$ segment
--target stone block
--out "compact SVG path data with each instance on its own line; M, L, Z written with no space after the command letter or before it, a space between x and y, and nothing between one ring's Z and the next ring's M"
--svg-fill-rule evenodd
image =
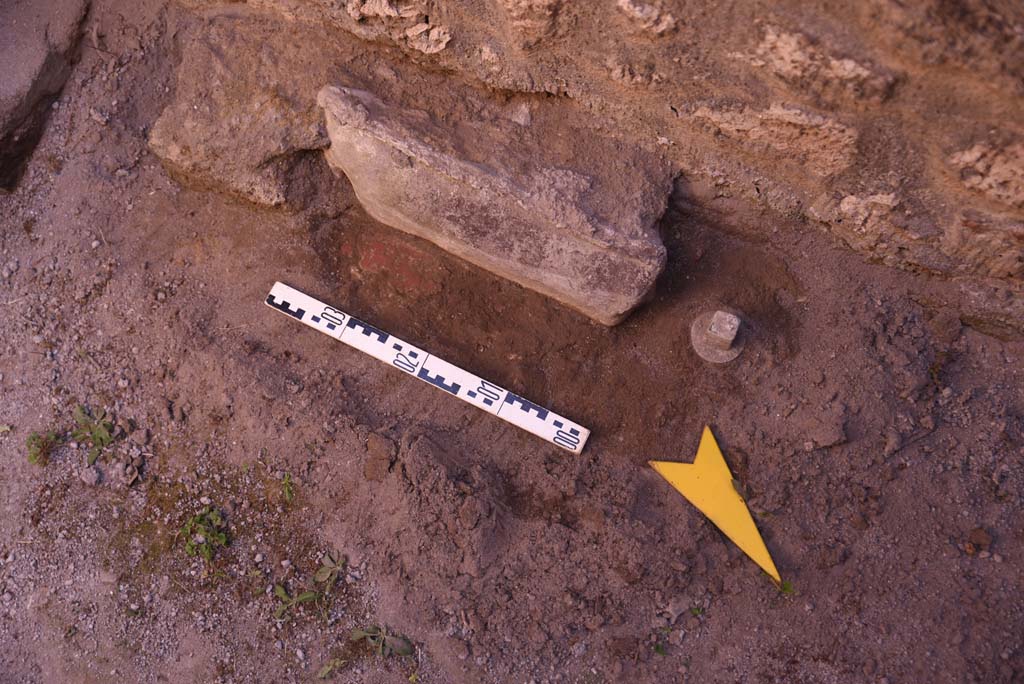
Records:
M649 294L666 261L657 226L671 190L673 175L668 165L654 155L587 130L560 128L555 117L522 126L502 125L493 121L442 123L443 118L422 110L391 106L367 91L330 86L321 89L317 100L325 112L330 147L325 153L330 166L346 174L366 211L381 222L433 242L445 250L497 274L552 297L608 326L618 323ZM554 141L571 141L563 147Z

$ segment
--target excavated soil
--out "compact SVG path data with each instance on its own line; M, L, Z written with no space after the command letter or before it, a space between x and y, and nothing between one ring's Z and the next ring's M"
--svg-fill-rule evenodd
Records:
M819 232L763 214L719 211L695 201L681 178L661 226L669 261L652 299L622 324L610 329L368 218L348 186L314 152L300 158L288 208L268 209L175 180L147 148L147 132L171 98L177 61L174 35L182 10L153 1L95 3L88 19L104 42L86 44L17 189L0 199L0 472L4 483L0 520L0 680L7 682L311 682L328 662L335 681L450 683L503 682L1012 682L1024 679L1022 565L1024 558L1024 343L1018 335L958 317L954 283L871 264ZM296 287L592 428L583 455L573 456L270 310L262 302L275 279ZM649 459L690 460L705 424L712 427L787 585L784 593L646 465ZM110 412L125 432L88 469L86 445L61 441L43 465L28 463L26 441L33 431L68 435L77 404ZM733 364L708 366L689 347L690 322L715 306L731 306L745 317L746 349ZM230 542L208 561L186 554L181 526L207 505L224 512ZM276 615L275 583L292 595L325 587L313 577L329 549L348 558L327 596ZM412 641L414 655L381 657L348 634L378 624ZM135 456L141 477L127 485L119 463Z

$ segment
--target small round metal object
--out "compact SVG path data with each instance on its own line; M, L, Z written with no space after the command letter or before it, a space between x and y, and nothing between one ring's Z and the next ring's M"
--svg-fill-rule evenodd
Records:
M735 314L721 310L703 313L695 319L691 327L691 342L698 355L703 359L712 363L727 363L737 358L744 348L745 341L740 333L741 319Z

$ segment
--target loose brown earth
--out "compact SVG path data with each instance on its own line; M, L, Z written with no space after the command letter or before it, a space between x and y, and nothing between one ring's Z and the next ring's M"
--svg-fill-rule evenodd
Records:
M16 191L0 198L0 332L0 412L3 496L0 536L0 680L14 682L311 681L330 659L342 659L332 677L347 682L1010 682L1024 679L1022 583L1024 466L1024 341L1003 329L960 321L955 284L871 264L808 227L753 213L722 213L692 200L682 181L661 226L670 259L653 300L611 330L371 220L318 154L302 159L301 208L268 209L175 182L146 148L146 133L172 94L178 10L153 2L95 4L89 18L107 38L103 49L85 47ZM581 457L562 451L269 310L261 303L274 280L287 282L588 426L594 433ZM688 460L706 423L712 426L791 593L781 592L645 464L649 459ZM62 444L42 467L27 463L25 441L32 431L69 431L76 404L108 409L130 433L100 457L101 483L84 483L86 448ZM720 304L743 311L748 337L743 356L726 366L707 366L689 347L692 318ZM208 501L226 515L231 542L208 562L186 555L180 527ZM312 588L322 552L344 552L349 564L326 600L302 605L275 621L275 582L293 594ZM416 644L415 656L382 658L347 639L352 628L382 624ZM128 487L115 474L116 462L143 451L141 478ZM294 498L285 496L285 473L294 481Z

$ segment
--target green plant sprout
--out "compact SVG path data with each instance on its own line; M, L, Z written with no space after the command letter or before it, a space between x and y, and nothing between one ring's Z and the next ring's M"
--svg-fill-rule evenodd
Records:
M207 506L189 520L181 529L181 533L185 540L185 549L189 556L202 556L207 562L211 561L217 547L226 547L229 542L227 534L227 524L220 512Z
M275 619L281 620L288 611L293 607L300 604L315 601L321 596L317 591L305 591L300 593L293 597L289 595L284 586L280 584L275 584L274 589L274 593L281 602L275 611Z
M32 432L26 440L27 456L29 463L42 466L48 462L49 457L53 450L59 443L59 436L53 431L45 433Z
M73 416L78 427L71 434L72 439L81 442L88 442L90 446L88 457L88 464L92 465L97 461L103 450L113 442L113 424L105 411L101 409L94 418L84 405L79 405L74 409Z
M329 679L348 662L340 658L332 658L325 663L317 673L317 677L322 680Z
M314 579L317 583L326 584L328 589L335 584L346 564L347 560L344 556L335 552L326 552L321 562L321 566L314 575Z

